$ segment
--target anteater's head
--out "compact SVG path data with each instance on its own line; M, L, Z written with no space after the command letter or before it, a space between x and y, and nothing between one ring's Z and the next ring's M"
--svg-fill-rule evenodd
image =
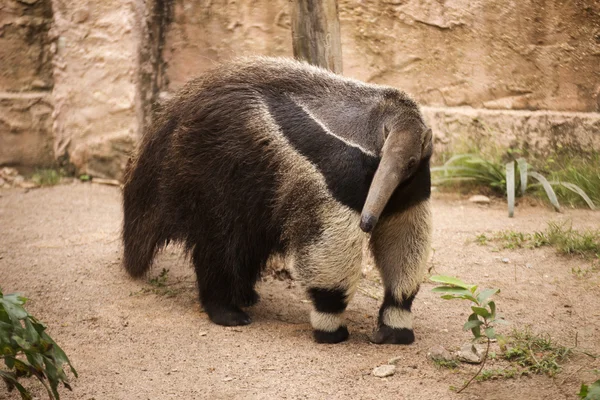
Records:
M424 160L431 158L433 147L431 129L426 126L416 105L411 100L404 99L386 102L385 111L379 119L379 142L382 143L381 150L381 160L373 179L362 212L360 226L364 232L371 232L375 227L387 203L398 186L412 177Z

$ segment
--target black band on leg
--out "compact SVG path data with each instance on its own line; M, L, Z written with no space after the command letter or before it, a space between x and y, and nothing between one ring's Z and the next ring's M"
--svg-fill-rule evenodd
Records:
M414 342L415 338L410 315L413 301L416 296L417 291L410 295L402 299L396 299L390 291L386 290L383 303L379 312L379 316L378 327L371 338L372 342L379 344L409 344Z
M338 314L343 312L347 305L347 298L346 291L341 289L308 288L308 293L317 311L325 313L329 313Z
M320 330L313 330L313 334L314 338L317 343L327 343L332 344L341 342L347 340L349 334L348 330L346 326L340 326L336 331L332 332L328 332Z

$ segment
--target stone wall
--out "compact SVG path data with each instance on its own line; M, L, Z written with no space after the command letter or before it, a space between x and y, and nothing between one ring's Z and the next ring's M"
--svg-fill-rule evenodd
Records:
M54 57L54 77L55 83L53 94L55 104L54 123L54 149L56 157L65 157L81 172L102 177L120 177L129 153L137 139L140 117L137 107L139 62L138 57L141 32L138 14L139 2L118 0L52 0L54 19L52 31L56 45Z
M59 157L73 164L79 171L102 177L120 177L129 153L149 122L156 101L180 87L185 81L232 57L252 54L292 56L288 0L5 0L0 9L0 164L44 165ZM424 105L424 113L434 130L439 150L461 141L487 141L502 146L526 147L540 155L564 145L580 150L600 149L600 2L589 0L339 0L344 74L367 81L392 85L407 91Z
M52 142L52 121L53 103L51 92L53 84L51 40L48 33L52 22L52 12L50 0L26 1L4 0L0 6L0 165L50 165L53 161Z

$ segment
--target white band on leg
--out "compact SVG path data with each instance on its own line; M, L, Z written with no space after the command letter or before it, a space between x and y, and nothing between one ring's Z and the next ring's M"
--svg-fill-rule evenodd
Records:
M337 331L342 324L342 314L337 314L325 313L314 310L312 310L310 316L310 321L313 328L317 330L328 332L333 332Z
M387 325L393 328L399 329L403 328L408 329L412 329L412 314L408 311L400 308L394 307L389 307L384 310L383 315L382 322Z

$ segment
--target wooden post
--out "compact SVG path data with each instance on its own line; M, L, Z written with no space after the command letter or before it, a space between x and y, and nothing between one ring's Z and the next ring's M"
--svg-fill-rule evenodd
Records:
M342 73L342 60L340 30L338 14L337 0L291 0L291 20L294 57L318 66L326 68L336 73Z

